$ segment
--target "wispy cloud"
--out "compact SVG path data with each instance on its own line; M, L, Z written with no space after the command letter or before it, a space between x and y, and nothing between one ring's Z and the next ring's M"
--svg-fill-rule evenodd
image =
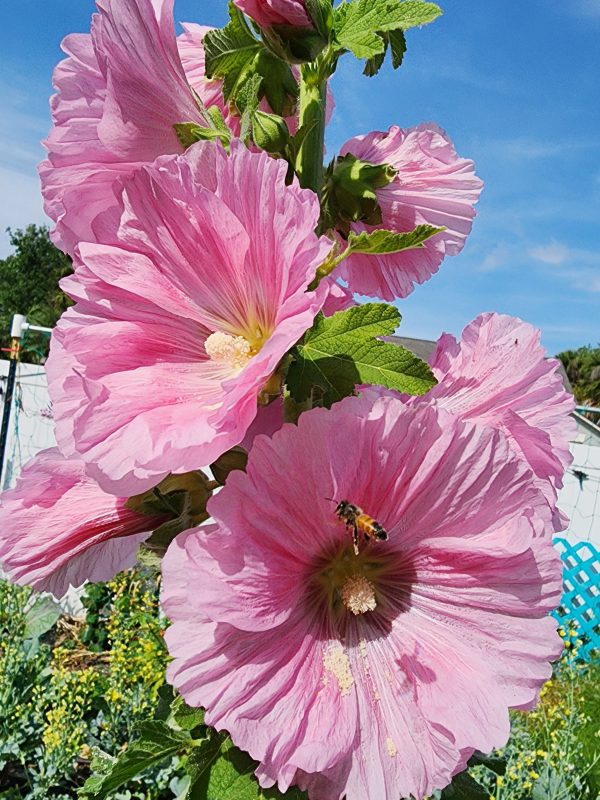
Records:
M571 249L565 244L556 240L553 240L547 244L536 246L529 249L529 255L536 260L551 265L562 265L571 259L572 255Z
M600 0L580 0L575 4L576 12L581 16L588 18L595 18L600 19Z
M600 252L581 248L574 248L553 238L549 243L529 248L528 253L530 257L544 264L550 265L556 268L554 274L563 278L574 288L587 294L600 292Z
M498 244L489 252L485 256L476 268L480 272L488 273L489 272L494 272L503 268L509 263L512 252L512 248L505 244Z
M495 155L500 158L515 160L537 160L569 155L584 151L600 150L600 138L589 138L583 139L570 138L562 140L549 141L532 137L515 137L513 138L504 138L475 142L475 146L483 150L489 155Z

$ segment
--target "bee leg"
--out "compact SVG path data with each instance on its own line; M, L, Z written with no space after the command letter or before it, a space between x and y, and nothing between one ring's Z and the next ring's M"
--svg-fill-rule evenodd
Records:
M353 526L353 543L355 555L358 556L359 554L359 532L358 527L355 523Z

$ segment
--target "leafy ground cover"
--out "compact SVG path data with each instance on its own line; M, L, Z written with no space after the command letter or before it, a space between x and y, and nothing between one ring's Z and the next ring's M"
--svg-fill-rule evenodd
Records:
M0 581L0 800L72 800L88 778L94 751L118 757L135 739L136 725L159 711L167 656L162 637L165 624L158 610L158 578L143 570L123 573L108 584L89 585L84 598L86 621L77 621L60 615L54 603L25 589ZM552 680L543 689L539 706L532 712L514 712L511 741L497 759L472 768L472 773L485 788L487 796L474 795L472 800L597 800L600 796L600 698L598 692L600 662L587 665L579 662L577 630L564 628L565 652ZM110 794L114 800L170 800L186 794L184 770L176 758L168 757ZM442 797L450 799L447 789Z

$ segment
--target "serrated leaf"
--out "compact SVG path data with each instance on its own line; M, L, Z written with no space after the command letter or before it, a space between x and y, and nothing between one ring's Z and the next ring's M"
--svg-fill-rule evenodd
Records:
M259 106L259 94L262 83L262 77L257 74L253 74L244 84L239 91L236 97L236 105L241 115L240 134L241 141L247 142L251 136L254 116Z
M267 49L262 41L258 40L248 25L244 16L231 1L229 7L230 22L223 28L207 32L203 40L206 62L206 75L210 78L220 78L223 82L223 93L225 100L234 102L239 106L239 98L247 82L253 79L255 75L260 75L260 86L252 86L252 93L266 97L271 108L276 114L285 115L292 113L298 93L298 86L290 65L277 57Z
M431 388L436 382L428 365L406 349L374 338L392 334L400 323L400 315L395 307L384 304L364 304L327 317L320 314L295 351L295 360L288 371L287 384L294 400L302 402L310 396L313 386L318 386L323 391L325 404L329 405L353 393L356 385L361 383L378 385L415 395L423 394Z
M503 775L506 773L507 765L506 757L487 755L478 751L477 750L469 760L468 765L469 767L478 766L484 766L498 775Z
M204 724L204 717L205 711L201 708L195 708L188 706L180 695L177 695L172 702L171 711L173 722L183 730L190 731Z
M257 764L249 756L234 746L229 737L223 743L220 750L219 757L215 762L211 770L207 790L207 800L257 800L261 794L259 785L253 775Z
M80 797L94 798L94 800L101 800L128 781L148 768L180 753L191 740L188 733L175 731L162 721L143 722L137 729L138 739L130 743L127 749L116 758L109 757L97 759L91 768L99 770L98 774L93 774L80 790Z
M392 65L394 69L398 69L402 65L407 46L406 38L402 29L395 30L389 31L388 36L390 49L392 57Z
M261 95L265 97L271 110L278 115L289 116L294 112L299 90L297 81L289 64L283 61L263 48L256 58L255 67L257 73L262 76Z
M442 800L489 800L489 791L480 784L465 771L455 776L451 784L442 791L441 796Z
M389 31L404 30L429 23L436 19L442 12L436 4L419 0L355 0L351 2L344 2L335 10L334 28L337 41L340 47L351 51L359 58L371 59L385 52L386 43L380 34Z
M376 254L392 254L406 250L422 248L428 239L445 229L427 225L419 225L411 232L399 233L382 229L357 234L353 232L349 233L348 244L351 253Z
M209 31L202 40L205 54L205 69L207 78L219 78L223 80L223 93L226 101L231 99L250 71L255 59L263 47L262 43L255 38L243 15L231 1L229 7L230 22L223 28Z

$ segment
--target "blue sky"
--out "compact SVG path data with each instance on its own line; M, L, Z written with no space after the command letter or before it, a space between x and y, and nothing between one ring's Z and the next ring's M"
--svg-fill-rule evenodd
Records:
M480 311L495 310L525 318L542 329L544 344L552 351L600 341L600 48L600 0L484 0L442 0L445 16L429 27L409 33L409 51L404 65L397 74L387 67L374 79L362 78L359 68L348 56L332 82L338 106L327 136L330 155L350 136L398 124L404 127L433 119L448 131L461 155L473 157L486 185L471 238L461 256L446 260L438 274L399 305L404 317L402 334L435 339L443 329L456 333ZM68 32L88 30L94 3L90 0L24 0L0 5L0 257L10 251L4 229L44 221L35 166L43 153L39 142L47 132L51 69L60 57L59 42ZM224 24L226 0L176 0L176 19L216 25Z

